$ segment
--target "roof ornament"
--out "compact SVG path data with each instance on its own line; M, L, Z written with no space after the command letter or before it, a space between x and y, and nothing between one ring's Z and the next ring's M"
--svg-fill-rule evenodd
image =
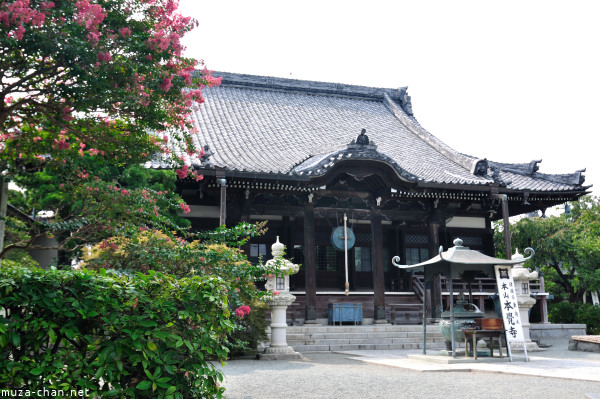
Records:
M585 177L582 173L586 171L585 167L584 169L578 170L575 173L574 185L582 185L585 181Z
M361 131L360 135L358 136L356 140L356 144L364 145L368 145L370 144L368 136L366 134L366 129L363 128Z
M542 162L541 158L540 160L532 160L529 164L527 172L528 175L531 176L540 169L538 164Z
M364 150L376 150L377 148L374 140L370 140L366 133L366 129L363 128L357 138L352 140L348 145L348 149L356 150L360 152L364 152Z
M473 170L472 173L477 176L486 176L488 171L489 165L487 159L482 159L484 160L478 160L475 165Z
M411 100L411 96L409 96L407 91L409 87L401 87L400 89L399 87L400 104L403 110L410 116L414 116L412 108Z
M203 166L210 167L211 165L209 158L213 155L214 155L214 152L210 150L209 145L205 145L203 148L202 154L200 157L201 165Z
M511 184L513 182L511 181L504 181L500 174L500 168L497 166L492 166L491 168L493 172L492 178L496 184L497 183L500 187L505 187Z

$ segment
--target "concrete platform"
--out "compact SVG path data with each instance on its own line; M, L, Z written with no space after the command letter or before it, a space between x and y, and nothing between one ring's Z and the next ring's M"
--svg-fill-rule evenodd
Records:
M455 359L437 355L437 350L432 350L424 355L419 351L394 350L384 351L349 351L339 352L350 356L354 360L395 367L422 372L432 372L455 371L496 373L591 381L600 382L600 353L572 351L568 351L569 339L562 338L543 341L544 344L551 345L546 352L539 352L529 356L530 361L526 362L523 353L513 353L513 362L508 357L500 358L485 358L471 359L459 358Z

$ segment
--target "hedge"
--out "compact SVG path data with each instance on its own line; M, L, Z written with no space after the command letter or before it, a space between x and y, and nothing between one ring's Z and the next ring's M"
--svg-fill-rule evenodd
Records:
M600 334L600 307L589 303L579 303L560 302L549 305L549 320L551 323L564 324L586 324L586 332L590 335L596 335Z
M224 389L218 385L223 376L208 359L224 359L228 356L227 336L232 330L227 300L228 284L217 276L207 276L177 279L160 273L137 274L129 277L104 271L9 268L0 268L0 305L6 312L0 319L0 386L7 389L21 389L88 390L89 396L175 399L221 397Z

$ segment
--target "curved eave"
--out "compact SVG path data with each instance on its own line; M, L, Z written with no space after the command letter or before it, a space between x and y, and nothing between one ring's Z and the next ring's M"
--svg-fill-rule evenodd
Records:
M324 176L344 163L348 163L356 161L363 161L379 163L387 166L393 170L397 178L404 182L411 183L415 183L423 179L409 172L403 168L391 158L377 151L371 151L358 153L354 153L345 151L340 151L326 157L322 160L309 168L302 169L298 167L303 164L301 163L292 170L292 174L300 177L304 176L310 179L319 178Z
M532 255L526 259L508 260L491 257L466 247L459 246L455 246L424 262L412 265L399 265L394 263L395 266L401 269L410 270L421 269L427 266L431 266L447 264L456 265L461 265L477 267L482 267L500 265L512 266L518 264L523 263L530 259L533 255L533 250L527 251L532 253Z

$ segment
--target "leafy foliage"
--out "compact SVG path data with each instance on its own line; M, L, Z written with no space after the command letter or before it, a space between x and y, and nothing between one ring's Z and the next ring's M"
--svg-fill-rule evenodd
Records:
M194 102L202 102L201 88L219 83L208 72L192 74L200 62L183 56L181 38L198 24L195 20L177 13L178 0L142 0L70 1L15 0L0 3L0 122L2 133L1 139L11 172L18 174L23 167L32 168L43 163L67 160L79 154L104 156L110 159L136 162L162 147L163 140L148 135L147 131L157 131L189 125L189 115ZM180 137L185 149L191 149L191 137L182 131Z
M526 265L530 267L538 267L544 273L547 290L557 296L574 301L581 301L585 291L595 291L600 290L600 228L600 200L595 197L583 197L577 202L571 203L572 209L570 215L553 216L545 218L523 219L511 226L512 246L519 248L532 247L536 252L534 258ZM504 245L501 233L497 230L495 236L497 255L504 252Z
M13 249L36 248L33 244L36 239L45 236L58 238L57 249L79 252L82 246L95 243L116 235L130 236L147 229L158 229L168 232L181 231L189 226L189 222L180 216L187 208L179 196L172 192L131 186L104 180L83 170L76 177L60 179L47 171L37 172L28 177L27 192L31 206L44 206L53 211L53 217L44 219L26 219L25 223L8 231L11 238L1 253L2 255ZM165 183L155 183L159 187ZM41 180L47 183L42 185Z
M218 277L229 283L228 300L231 309L249 305L252 310L248 316L232 319L236 327L229 342L232 350L242 350L248 347L255 349L258 343L267 340L265 313L266 307L260 299L265 296L267 292L257 290L256 283L264 279L267 274L276 272L273 268L252 265L242 251L238 249L247 239L262 234L264 229L264 224L252 225L245 222L231 228L221 227L209 234L201 233L193 238L203 237L191 242L181 239L174 239L157 231L146 231L135 237L125 237L119 236L106 240L84 252L82 267L95 270L112 269L131 275L156 271L181 278L195 276L202 277ZM224 245L226 241L230 246Z
M32 210L53 211L54 223L32 222L23 230L28 236L11 242L0 254L1 259L10 250L30 247L40 236L51 235L59 239L58 249L77 252L83 243L94 243L116 234L131 235L141 227L162 229L168 234L190 224L177 215L190 209L173 191L176 178L201 178L188 164L201 162L203 150L194 150L190 114L203 100L201 89L220 84L207 70L195 70L203 63L182 56L181 38L198 23L178 13L178 0L84 0L72 1L14 0L0 3L0 168L2 175L26 191L24 198L12 198L28 213ZM177 172L144 170L140 165L156 157L176 168L186 162ZM150 193L162 192L160 199Z
M91 395L144 398L154 397L169 398L220 397L223 389L218 386L223 376L207 359L212 358L225 359L228 353L227 335L233 329L228 303L229 284L220 278L207 276L178 279L159 273L137 274L132 278L104 272L26 269L0 268L0 304L8 313L0 319L0 385L6 388L40 389L45 387L62 390L88 389Z
M590 335L596 335L600 334L600 307L594 305L589 303L579 303L560 302L549 305L549 321L553 323L562 324L586 324L586 332Z

